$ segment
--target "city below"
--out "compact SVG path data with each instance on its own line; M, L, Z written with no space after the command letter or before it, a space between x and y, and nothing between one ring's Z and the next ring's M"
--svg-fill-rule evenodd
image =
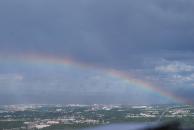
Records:
M59 104L57 105L33 104L27 105L22 104L18 105L0 105L0 130L36 130L40 129L42 130L77 129L91 127L115 123L143 123L164 122L173 121L175 120L181 122L183 127L194 127L194 107L190 105L145 105L141 106L139 105L135 106L131 105L105 105L101 104L85 105L76 104L62 105Z

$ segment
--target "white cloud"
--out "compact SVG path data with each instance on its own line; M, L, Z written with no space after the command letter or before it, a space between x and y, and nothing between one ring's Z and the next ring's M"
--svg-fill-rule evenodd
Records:
M194 80L194 74L193 74L186 76L176 74L174 75L173 76L174 82L176 80L178 82L189 82Z
M155 67L155 70L161 72L167 73L171 73L186 72L190 72L194 71L194 66L190 65L180 62L175 62L165 65L163 65Z
M12 80L19 81L23 80L23 76L19 74L0 74L0 81L6 81L10 80L8 81Z

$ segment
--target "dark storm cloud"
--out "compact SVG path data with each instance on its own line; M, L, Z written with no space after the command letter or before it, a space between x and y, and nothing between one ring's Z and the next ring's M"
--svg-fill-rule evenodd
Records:
M193 51L194 45L194 17L192 13L194 10L194 2L191 0L186 1L180 0L169 1L165 0L152 1L154 0L142 1L130 1L124 0L120 1L116 0L99 1L93 0L83 0L79 1L14 1L10 2L6 1L1 1L0 14L1 21L0 22L0 37L1 51L7 52L28 52L49 53L61 56L67 55L79 60L96 64L113 65L117 66L130 63L132 67L141 64L141 61L136 61L137 58L142 59L141 55L148 53L154 54L159 50L176 50ZM137 51L140 56L135 56Z

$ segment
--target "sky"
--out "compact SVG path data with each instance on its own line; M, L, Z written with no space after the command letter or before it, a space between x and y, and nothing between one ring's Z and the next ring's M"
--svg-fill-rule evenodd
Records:
M111 0L81 0L77 1L73 0L59 0L55 1L51 0L20 0L14 1L0 0L0 104L35 103L60 103L64 104L71 103L79 103L86 104L97 103L140 104L171 103L172 101L165 97L162 97L155 92L148 92L133 84L126 83L126 80L119 76L115 76L108 73L107 70L116 70L131 76L135 79L152 84L157 88L177 96L193 102L194 96L194 14L194 0L188 0ZM66 65L47 63L46 56L52 57L51 59L70 59L75 63ZM29 58L33 55L42 58L37 62L36 58Z

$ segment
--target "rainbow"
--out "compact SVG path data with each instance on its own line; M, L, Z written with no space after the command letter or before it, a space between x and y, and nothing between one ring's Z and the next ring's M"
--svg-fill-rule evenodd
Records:
M161 89L161 86L159 87L148 82L138 79L135 78L131 75L125 72L116 70L115 69L111 69L85 63L77 61L71 58L67 57L60 58L52 55L46 55L40 54L42 55L34 54L30 54L20 55L22 54L14 55L2 55L1 53L0 58L0 60L5 60L18 61L22 63L35 64L48 64L57 65L72 66L77 68L86 69L94 69L104 73L113 77L121 79L127 82L129 85L137 87L145 91L148 91L156 93L160 96L165 97L169 99L178 103L188 104L192 104L192 102L185 99L181 97L175 95L169 92L165 91Z

